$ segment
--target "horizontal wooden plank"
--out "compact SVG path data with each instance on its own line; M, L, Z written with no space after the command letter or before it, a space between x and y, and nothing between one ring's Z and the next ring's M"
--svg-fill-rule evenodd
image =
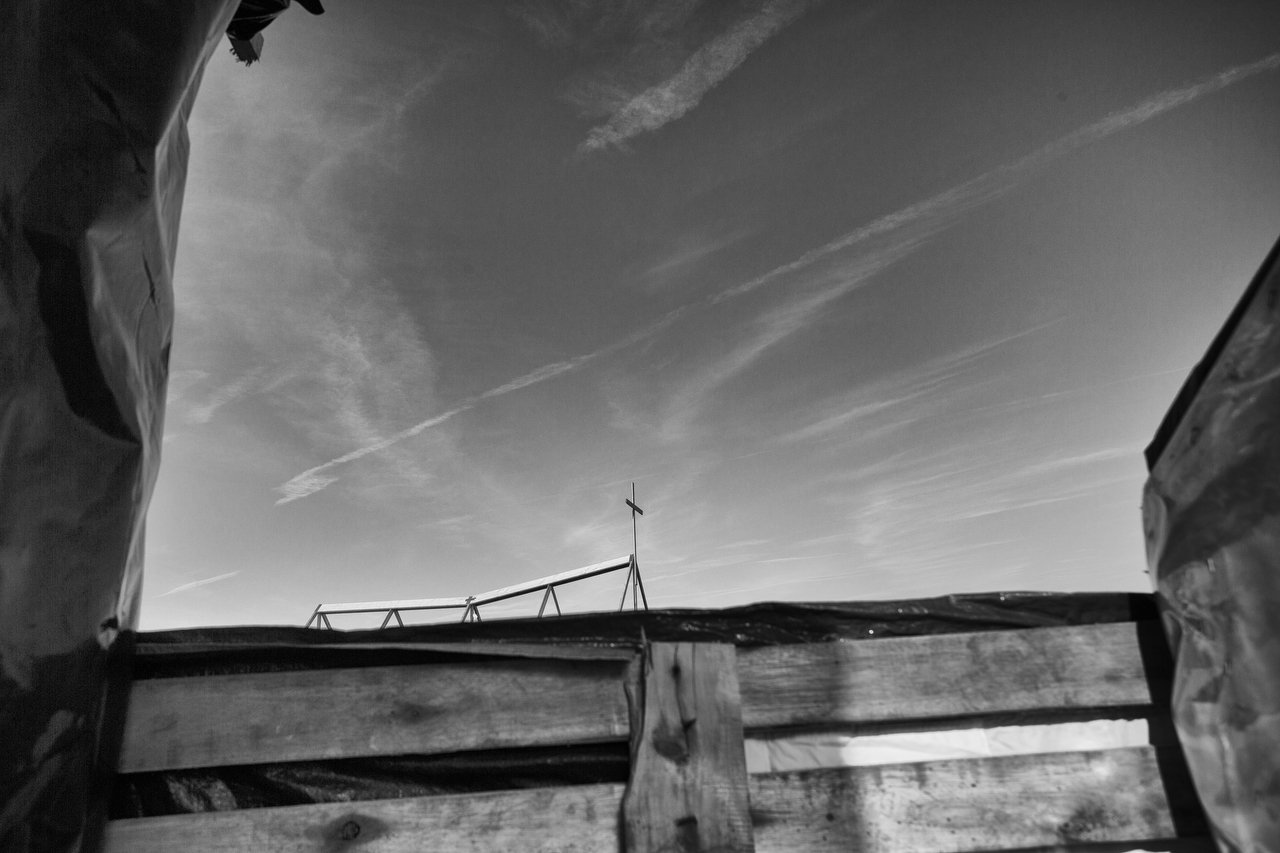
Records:
M1172 778L1167 792L1155 748L1143 747L1093 752L962 760L765 775L750 778L751 815L757 852L948 853L1122 843L1204 839L1205 829L1186 777ZM107 853L228 853L254 849L297 853L355 848L371 853L430 850L489 851L617 851L622 785L591 786L285 807L115 821L108 824Z
M740 650L738 654L744 725L748 730L953 718L1036 710L1061 710L1142 706L1152 703L1153 691L1147 680L1139 644L1139 623L1106 624L766 647Z
M358 668L145 680L134 683L120 768L121 772L376 755L443 752L626 739L628 730L623 674L629 650L574 650L572 655L605 656L611 660L542 660L556 648L432 644L431 650L536 656L522 660ZM749 731L915 722L1017 712L1141 707L1152 702L1134 622L1110 624L743 649L738 653L744 727ZM411 648L412 644L387 644L387 648Z
M369 853L420 853L424 851L525 851L529 853L581 851L585 853L617 850L619 813L624 786L617 784L572 787L269 808L113 821L107 825L104 853L243 853L250 850L277 853L328 853L349 849Z
M126 772L397 754L426 754L520 746L541 746L625 739L630 732L621 661L526 660L318 670L146 680L133 684L119 771Z
M1054 847L1115 842L1136 843L1153 840L1204 836L1206 831L1188 779L1177 777L1166 791L1156 750L1150 746L1105 751L975 759L760 775L751 779L752 814L757 853L780 851L887 853L950 853Z
M467 657L629 661L634 659L640 644L637 638L635 649L620 646L496 641L454 642L313 642L309 643L285 642L244 644L228 643L139 643L135 650L136 655L153 663L211 655L235 655L246 651L274 653L287 656L291 653L325 651L353 653L376 653L381 651L435 653L462 658Z

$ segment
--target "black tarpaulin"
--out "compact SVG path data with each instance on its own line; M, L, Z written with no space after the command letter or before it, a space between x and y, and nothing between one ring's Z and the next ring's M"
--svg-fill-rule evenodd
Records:
M0 733L0 851L86 851L97 848L128 681L129 645L141 590L144 516L157 472L172 321L172 274L188 152L186 124L205 64L237 11L236 0L129 0L96 4L64 0L5 0L0 11ZM270 4L277 14L290 4L279 0Z
M1171 714L1219 847L1224 851L1280 850L1280 572L1280 247L1278 243L1199 365L1195 368L1146 452L1151 473L1145 488L1144 511L1149 565L1176 662Z

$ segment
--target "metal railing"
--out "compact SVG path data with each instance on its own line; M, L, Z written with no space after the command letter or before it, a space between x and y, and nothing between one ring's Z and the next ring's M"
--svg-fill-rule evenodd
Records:
M649 609L635 554L626 556L553 575L464 597L359 602L318 605L305 625L309 628L333 629L329 617L333 615L364 614L385 614L379 629L386 628L394 618L398 626L403 627L402 613L431 610L462 610L461 622L482 621L479 607L538 592L544 593L537 617L543 617L549 602L554 604L557 616L562 614L555 588L574 582L624 569L628 570L619 611L624 610L628 592L632 597L633 609Z

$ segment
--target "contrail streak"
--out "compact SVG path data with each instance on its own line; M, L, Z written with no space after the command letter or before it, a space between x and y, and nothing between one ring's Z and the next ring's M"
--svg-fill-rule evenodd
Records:
M1274 53L1260 60L1224 70L1185 87L1162 91L1136 104L1076 130L1008 164L1002 165L934 196L884 216L749 281L727 288L703 301L702 306L713 305L741 296L842 250L929 218L950 218L989 201L1014 188L1020 178L1069 153L1258 74L1280 68L1280 53ZM325 472L401 442L471 409L481 401L516 391L580 369L590 362L658 334L693 306L688 305L672 310L656 322L595 351L543 366L466 400L451 409L390 436L304 471L279 487L277 506L318 492L339 479Z
M421 433L473 408L480 402L525 388L577 370L592 361L656 335L676 320L686 309L682 307L672 310L657 321L594 351L565 360L545 365L501 385L466 399L455 407L378 441L357 449L300 473L276 489L282 496L275 502L279 505L309 496L335 482L338 478L325 472L384 449Z
M164 597L222 581L236 576L241 572L238 570L227 573L184 584L170 590L155 597Z
M616 111L606 123L592 129L587 138L579 147L579 153L600 150L610 145L620 145L638 134L654 131L694 109L708 91L718 85L742 64L751 53L802 14L810 4L807 0L772 0L753 16L737 24L696 51L676 74L634 97Z
M804 268L832 254L926 218L942 215L955 215L987 202L1012 189L1020 178L1071 152L1159 116L1173 109L1263 72L1280 69L1280 53L1275 53L1255 62L1237 66L1204 78L1186 87L1162 91L1133 106L1118 111L1068 134L1011 163L1005 164L929 198L886 215L751 280L722 291L712 301L718 302L745 294L788 274Z

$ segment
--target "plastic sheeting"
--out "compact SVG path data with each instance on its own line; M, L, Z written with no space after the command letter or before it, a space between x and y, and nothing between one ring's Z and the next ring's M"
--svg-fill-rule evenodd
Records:
M1144 510L1149 565L1176 660L1172 707L1175 725L1217 841L1222 851L1280 851L1280 600L1280 247L1278 243L1200 365L1195 369L1147 451L1151 474L1145 489Z
M135 671L139 679L291 669L393 665L452 659L438 644L558 643L636 648L644 641L730 642L742 646L842 640L874 640L882 637L1145 620L1152 627L1142 648L1152 682L1159 683L1171 664L1155 621L1157 614L1151 595L1014 593L954 596L908 601L804 604L762 604L722 610L677 610L584 614L559 617L424 626L353 632L280 627L195 629L139 635ZM110 816L120 818L256 807L597 782L626 782L630 762L627 743L549 749L518 749L436 756L405 756L129 774L118 778Z
M0 606L0 847L8 853L96 849L120 735L131 639L141 589L144 516L157 471L172 321L172 272L188 150L186 123L205 64L238 10L235 0L122 0L108 4L62 0L6 0L0 7ZM289 0L261 0L252 26L259 29L289 5Z
M855 602L799 603L766 603L716 610L682 609L575 614L543 619L516 619L436 624L378 630L338 631L278 626L198 628L141 634L138 677L216 673L256 665L275 670L296 661L316 665L363 654L360 647L388 643L515 642L639 647L643 637L649 641L721 642L747 646L1054 626L1152 620L1159 616L1152 596L1144 594L1009 592L942 596L925 599ZM356 663L331 663L335 666L360 665Z

